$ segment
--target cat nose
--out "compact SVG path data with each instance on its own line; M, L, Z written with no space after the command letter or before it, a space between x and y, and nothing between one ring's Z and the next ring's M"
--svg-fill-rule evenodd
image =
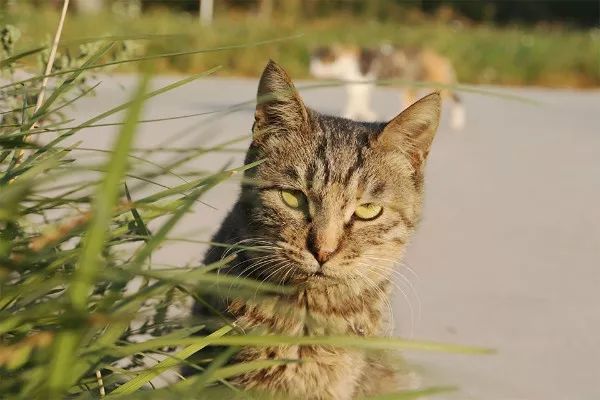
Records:
M329 260L334 253L336 249L319 249L316 253L315 257L320 264L323 264Z
M328 246L325 244L320 244L317 242L311 241L309 244L309 249L312 254L315 258L321 265L328 261L335 253L337 249L332 246Z
M318 221L313 228L309 235L307 245L308 249L319 263L321 265L331 259L337 251L340 245L342 232L343 227L336 224L333 218L325 221Z

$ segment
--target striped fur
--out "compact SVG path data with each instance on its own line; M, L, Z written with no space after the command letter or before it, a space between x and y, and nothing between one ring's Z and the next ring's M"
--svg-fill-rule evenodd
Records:
M369 123L322 115L306 107L285 71L274 62L269 62L260 80L252 143L245 162L266 161L247 172L239 199L214 238L215 242L256 246L256 251L240 251L236 262L226 272L295 287L293 295L255 298L233 298L226 301L225 309L242 330L297 336L306 335L380 335L385 332L390 280L396 262L401 258L420 217L423 193L423 167L440 118L440 97L437 93L427 96L388 123ZM237 378L236 383L245 388L263 390L280 398L324 400L348 400L362 396L396 391L407 386L406 379L380 356L355 349L340 349L323 346L275 346L267 348L246 348L237 356L240 361L268 359L301 359L302 363L284 365L245 374ZM371 221L358 220L352 216L357 205L369 202L384 206L381 216ZM281 201L280 189L296 190L308 199L305 209L291 209ZM312 249L323 236L335 242L335 251L325 263L319 263ZM205 263L212 263L222 258L227 250L213 246L206 255ZM196 305L195 313L204 313L202 306Z

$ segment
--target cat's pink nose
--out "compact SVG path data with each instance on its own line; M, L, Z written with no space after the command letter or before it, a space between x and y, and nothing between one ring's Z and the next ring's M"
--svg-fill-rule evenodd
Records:
M319 246L319 244L314 244L308 248L320 265L322 265L329 260L330 260L335 253L337 249L331 246Z
M319 249L317 252L316 257L317 261L321 264L323 264L331 258L335 251L334 249Z
M329 221L329 222L321 224L312 231L308 238L307 248L318 262L318 263L322 265L333 257L337 251L340 244L340 236L342 229Z

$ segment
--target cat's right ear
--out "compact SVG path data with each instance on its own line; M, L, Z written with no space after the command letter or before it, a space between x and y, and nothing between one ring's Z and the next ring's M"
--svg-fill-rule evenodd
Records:
M424 97L413 104L389 122L387 124L379 136L379 143L386 148L400 151L407 156L416 172L422 169L428 154L440 121L441 107L441 100L439 92L435 92Z
M266 66L262 74L259 82L255 115L255 120L252 131L255 140L260 138L272 131L279 131L283 130L294 131L300 131L308 124L308 113L304 104L299 94L285 70L271 59Z

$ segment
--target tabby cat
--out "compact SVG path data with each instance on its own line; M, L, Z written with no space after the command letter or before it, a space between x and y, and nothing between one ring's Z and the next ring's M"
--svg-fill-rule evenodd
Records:
M384 309L388 301L392 272L419 220L422 206L425 161L440 118L440 97L437 92L424 97L389 122L383 123L357 122L343 118L324 115L306 107L286 72L271 60L260 78L252 141L245 162L265 161L246 173L240 197L214 238L215 242L253 246L256 250L244 250L226 272L293 287L294 294L247 299L233 298L226 302L225 309L237 326L247 332L257 331L291 336L314 335L381 335L385 326ZM286 364L241 375L234 382L245 389L257 389L280 398L320 400L348 400L364 396L398 391L406 388L406 379L380 356L356 349L293 345L243 349L237 356L238 361L277 359L301 359L301 363ZM207 264L219 261L227 250L213 246L204 260ZM203 312L203 307L196 305L195 313Z

